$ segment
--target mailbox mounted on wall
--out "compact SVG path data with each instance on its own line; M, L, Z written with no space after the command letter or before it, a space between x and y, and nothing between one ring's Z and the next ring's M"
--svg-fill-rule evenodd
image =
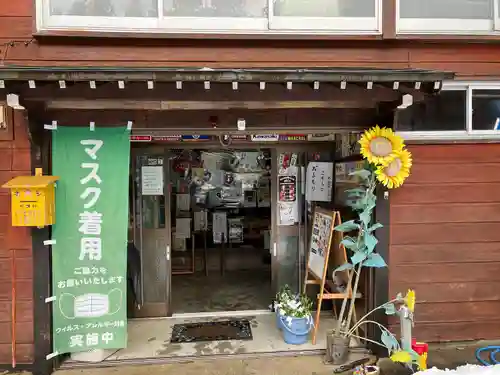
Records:
M12 226L21 227L38 227L40 228L55 224L55 184L59 177L51 176L42 176L42 169L36 169L36 176L19 176L14 178L1 187L11 189L11 204Z

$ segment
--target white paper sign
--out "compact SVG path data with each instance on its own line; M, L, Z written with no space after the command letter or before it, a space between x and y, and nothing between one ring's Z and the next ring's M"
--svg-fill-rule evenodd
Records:
M225 242L228 242L227 213L223 212L214 212L212 217L213 223L212 222L213 228L213 239L214 243L222 243L222 235L224 235Z
M306 186L306 200L311 201L331 202L332 196L333 174L333 163L327 162L312 162L307 165Z
M164 195L163 174L163 166L142 166L141 171L141 183L142 195Z
M191 198L189 194L177 194L176 197L176 207L178 212L186 211L190 211L190 200Z
M175 237L181 239L183 238L186 239L191 237L191 218L176 218Z
M195 211L194 214L194 230L197 231L206 231L208 227L207 211Z

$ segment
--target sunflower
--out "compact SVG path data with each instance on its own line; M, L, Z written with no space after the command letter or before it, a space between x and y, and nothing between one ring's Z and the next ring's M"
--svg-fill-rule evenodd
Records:
M377 167L376 174L378 181L390 189L397 188L401 186L409 175L412 164L412 160L411 153L405 149L404 150L396 151L387 158Z
M404 351L400 350L393 353L390 357L390 358L393 362L402 363L408 363L412 362L412 359L411 354L406 351Z
M383 162L395 152L403 151L404 144L403 140L400 136L396 135L392 129L384 128L380 128L378 125L364 132L364 133L359 142L360 146L360 152L365 159L370 163L378 165Z
M407 293L405 297L405 303L408 308L411 312L414 312L416 302L416 298L415 291L410 289Z

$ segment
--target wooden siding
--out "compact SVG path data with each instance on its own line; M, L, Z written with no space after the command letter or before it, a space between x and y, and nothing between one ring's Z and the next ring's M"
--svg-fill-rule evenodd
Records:
M17 313L16 326L17 343L16 347L18 363L33 363L33 273L31 236L29 229L11 227L9 191L0 188L0 333L0 364L11 364L11 336L12 320L11 316L12 290L11 274L13 257L15 262L16 272ZM30 144L27 131L27 122L22 112L16 111L14 118L14 141L0 141L0 185L18 175L31 174L31 161Z
M390 193L390 253L389 258L390 296L413 287L416 291L417 299L415 332L419 340L434 341L452 341L482 339L498 339L500 333L500 144L464 144L460 145L415 145L410 147L414 158L412 174L403 187Z
M292 41L211 40L209 47L206 40L148 40L134 39L122 40L59 38L48 43L37 42L32 40L33 22L33 0L0 1L0 65L47 66L158 66L185 67L189 66L232 67L364 67L437 69L457 72L459 77L477 78L500 77L500 51L495 44L472 44L465 40L445 43L437 41L428 44L417 41L400 40L344 41ZM10 46L6 44L14 40L19 42ZM32 41L28 46L23 42Z

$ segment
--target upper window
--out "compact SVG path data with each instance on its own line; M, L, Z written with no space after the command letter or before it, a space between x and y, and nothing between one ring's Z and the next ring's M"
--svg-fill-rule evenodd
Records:
M500 18L500 10L496 8L500 5L500 0L398 0L398 13L397 28L399 33L459 34L487 33L497 30L498 21Z
M39 31L69 31L154 32L159 33L178 32L201 33L205 32L272 33L316 33L377 34L381 32L381 0L37 0L37 26Z
M500 84L496 82L479 81L475 82L453 82L444 82L442 91L438 94L421 102L404 109L397 111L394 127L403 138L416 140L435 139L459 140L464 139L500 139Z
M443 91L439 94L422 102L413 104L413 105L403 110L398 110L396 128L397 131L466 131L466 90L450 90L448 91Z

